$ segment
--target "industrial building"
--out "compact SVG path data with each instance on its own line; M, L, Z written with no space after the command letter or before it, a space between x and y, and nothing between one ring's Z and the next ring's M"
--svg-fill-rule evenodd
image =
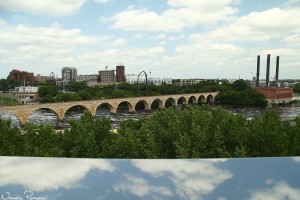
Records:
M98 71L99 79L100 82L103 83L114 83L116 82L115 71L116 70L107 70L107 68L106 66L106 70Z
M256 85L256 90L264 95L266 99L270 103L283 103L287 102L292 101L293 97L293 90L292 88L288 88L282 87L284 85L279 82L279 56L276 57L276 69L275 80L271 82L270 81L270 54L268 54L267 57L266 73L266 77L264 87L261 87L259 75L260 75L260 55L257 56L257 75L255 79L256 82L255 87Z
M93 74L91 75L81 75L77 76L76 82L77 80L77 82L86 81L88 86L93 86L97 85L98 77L98 75L97 74Z
M116 82L120 83L124 83L126 82L125 73L125 66L120 64L116 66Z

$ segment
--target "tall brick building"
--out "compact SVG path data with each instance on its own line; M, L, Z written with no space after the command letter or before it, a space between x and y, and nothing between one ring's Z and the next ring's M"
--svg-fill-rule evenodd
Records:
M117 66L116 67L116 82L126 82L125 73L125 66L123 65L119 65Z
M12 70L7 78L10 79L12 79L20 81L23 83L25 81L26 85L27 83L32 84L36 82L36 80L34 76L34 73L32 73L25 71L14 70L16 69Z

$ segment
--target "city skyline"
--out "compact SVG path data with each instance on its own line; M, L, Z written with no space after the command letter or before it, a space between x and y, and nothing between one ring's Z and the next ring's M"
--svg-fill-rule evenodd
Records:
M52 72L56 74L64 67L76 67L79 74L92 74L104 69L107 64L110 70L121 63L126 67L126 74L135 74L142 71L151 72L152 76L160 78L168 77L177 78L205 78L252 79L256 74L256 60L257 54L261 56L260 78L265 78L267 54L271 54L271 61L270 78L274 78L276 57L280 55L280 69L279 79L300 79L300 22L300 0L253 1L233 0L213 0L209 1L189 0L156 0L151 2L143 0L137 1L129 0L125 2L114 0L47 0L41 1L1 0L0 5L0 78L7 78L10 71L14 69L31 72L47 76Z

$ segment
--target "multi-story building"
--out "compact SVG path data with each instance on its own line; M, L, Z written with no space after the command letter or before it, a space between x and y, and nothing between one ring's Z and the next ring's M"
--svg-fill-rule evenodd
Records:
M93 86L97 85L98 75L96 74L92 74L94 75L81 75L77 76L77 77L76 81L78 82L82 81L86 81L88 86Z
M117 65L119 66L116 66L116 82L124 82L122 83L126 82L125 73L125 66L121 65Z
M77 69L72 67L64 67L62 70L62 77L63 81L69 82L70 81L74 81L75 83L77 76Z
M38 87L24 86L19 86L21 87L16 87L12 93L20 99L20 100L23 104L27 104L29 102L37 102L39 99L38 91Z
M175 82L174 83L177 85L183 86L192 85L199 83L204 80L202 79L177 79L173 81Z
M27 83L32 84L36 82L34 75L34 73L32 73L25 71L14 70L16 69L12 70L7 78L12 79L23 82Z
M113 83L117 82L114 80L116 80L115 75L115 70L102 70L104 71L100 71L98 72L99 76L99 79L101 83Z
M42 76L39 74L38 73L35 77L34 75L36 82L46 82L51 79L50 76Z

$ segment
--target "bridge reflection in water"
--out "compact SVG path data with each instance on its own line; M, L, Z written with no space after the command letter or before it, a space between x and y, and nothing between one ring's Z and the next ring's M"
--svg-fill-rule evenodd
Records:
M97 115L97 110L103 110L112 114L120 113L122 110L126 110L131 113L134 113L138 110L142 110L147 111L155 109L163 109L169 106L177 106L189 104L195 104L199 103L213 102L218 92L211 92L209 93L198 93L188 94L168 95L154 96L140 97L126 98L110 99L106 99L87 101L66 102L58 103L36 104L32 105L12 106L1 107L1 112L9 113L15 116L19 119L21 125L25 125L29 120L37 111L41 111L47 113L54 113L57 119L57 121L62 122L74 117L72 113L76 112L79 117L78 112L82 114L86 110L90 112L94 115Z

